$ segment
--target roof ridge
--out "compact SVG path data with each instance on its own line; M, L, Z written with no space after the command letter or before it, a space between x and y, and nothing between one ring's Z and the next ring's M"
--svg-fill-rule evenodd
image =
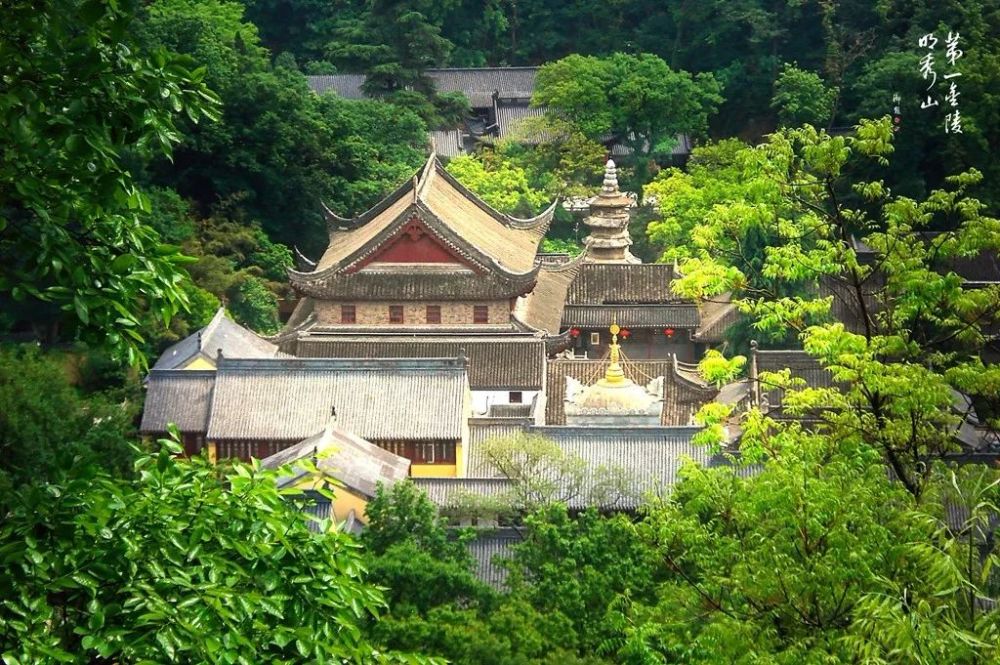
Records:
M217 330L223 318L225 318L225 305L220 306L208 324L198 332L198 351L204 350L207 341Z
M419 198L423 197L424 190L428 187L433 175L436 171L439 163L436 151L433 147L424 165L421 170L415 186L415 195Z
M402 371L446 371L465 372L467 364L460 356L447 356L427 358L385 358L381 357L343 358L299 357L289 357L255 358L221 358L216 372L257 370L272 371L286 371L291 368L312 371L336 370L348 372L381 371L396 369Z
M456 67L434 68L425 70L425 73L447 72L456 71L474 71L478 72L483 71L516 71L539 70L541 66L498 66L496 67Z

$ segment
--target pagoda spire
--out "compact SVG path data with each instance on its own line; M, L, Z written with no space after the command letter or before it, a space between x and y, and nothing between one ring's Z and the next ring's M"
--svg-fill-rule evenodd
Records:
M585 242L588 249L588 261L596 263L616 263L625 264L642 262L628 251L632 241L628 231L629 209L634 203L620 191L617 176L617 169L613 160L606 161L604 178L601 191L590 203L590 213L584 222L591 231Z
M618 335L620 328L616 323L612 323L610 330L612 337L612 342L610 346L609 362L605 372L604 381L605 385L619 385L627 382L623 369L620 363L620 347L618 343Z

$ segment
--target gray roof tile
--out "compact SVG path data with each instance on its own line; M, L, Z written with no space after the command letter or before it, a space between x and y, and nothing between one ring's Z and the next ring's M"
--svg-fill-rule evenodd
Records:
M456 358L463 352L468 359L468 371L469 383L472 390L540 390L544 383L545 361L545 343L543 339L527 336L513 336L509 338L461 336L379 335L352 336L315 334L304 336L297 341L297 355L301 357L352 358Z
M461 440L468 385L464 365L455 359L305 359L231 360L224 358L218 366L207 436L214 440L249 440L300 441L323 429L333 406L345 428L368 440Z
M661 495L679 480L679 472L685 460L690 459L704 466L727 466L729 461L723 456L713 456L705 447L692 444L692 437L701 429L697 427L637 427L624 429L616 427L571 427L545 426L524 428L526 433L540 435L552 440L564 451L586 461L590 472L583 492L569 501L570 508L583 508L590 504L589 497L600 477L602 469L619 471L624 477L624 492L618 496L604 498L603 508L633 509L639 506L647 495ZM469 474L471 479L497 477L498 473L483 453L482 445L470 440L469 449Z
M606 328L614 322L625 328L697 328L700 322L697 308L692 302L660 305L566 305L562 312L562 327L599 328Z
M328 424L321 432L262 460L262 466L271 469L314 457L318 457L317 468L338 480L354 492L370 498L374 497L379 483L389 486L408 477L410 461L381 448L334 424ZM289 485L303 476L302 472L293 477L284 479L282 485Z
M224 308L220 307L209 324L195 333L178 342L163 352L154 365L154 369L172 369L183 367L199 355L213 362L220 348L225 356L237 358L270 358L279 354L278 347L228 318Z
M140 430L144 433L157 434L166 433L168 423L174 423L182 433L206 433L215 378L215 370L154 369L151 372L146 385L146 396Z

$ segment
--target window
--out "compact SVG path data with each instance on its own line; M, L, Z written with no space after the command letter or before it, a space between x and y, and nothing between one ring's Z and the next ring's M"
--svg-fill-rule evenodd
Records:
M484 305L474 305L473 310L473 323L478 324L487 324L489 321L488 306Z
M355 305L341 305L341 324L352 324L356 323L356 309Z
M431 324L441 324L441 307L438 305L426 305L426 323Z
M590 335L590 345L595 346L599 346L601 342L600 336L600 332L592 332Z
M403 305L389 305L389 323L396 324L400 324L404 323Z
M523 401L523 393L519 391L513 391L509 393L509 400L511 404L521 404Z

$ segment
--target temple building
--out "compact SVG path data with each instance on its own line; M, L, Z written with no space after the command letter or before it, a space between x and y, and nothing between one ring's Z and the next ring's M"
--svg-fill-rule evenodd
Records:
M590 204L590 215L584 220L591 232L586 241L584 264L569 287L561 324L574 340L572 347L574 357L601 358L609 352L610 339L607 331L614 322L621 326L621 336L628 340L631 357L648 359L676 357L685 362L696 362L706 346L694 338L702 322L697 304L674 293L670 284L677 275L676 266L669 264L643 264L628 250L632 243L628 228L632 200L620 192L615 162L608 160L601 191Z
M536 260L538 249L554 213L555 203L535 218L519 219L494 210L450 176L433 154L417 174L373 208L350 220L328 212L330 243L324 255L307 270L290 271L291 285L302 298L278 341L281 351L300 357L466 357L475 412L485 414L496 405L531 405L543 389L546 357L569 344L569 336L559 330L567 290L582 264L579 260L553 266Z
M640 263L629 251L628 219L631 200L620 192L615 164L608 161L601 193L592 204L586 250L577 258L539 254L539 248L554 214L555 203L533 218L521 219L496 211L455 180L432 153L421 169L375 206L349 219L327 210L329 246L315 262L305 259L288 277L300 301L282 333L266 340L228 320L221 309L209 325L167 350L150 373L141 430L151 436L163 435L171 422L179 428L187 455L206 450L218 458L264 458L281 454L316 436L335 410L339 429L409 462L407 472L413 477L466 478L482 471L470 466L477 432L484 423L519 423L518 428L545 428L558 437L564 428L667 428L673 438L694 432L693 414L720 391L700 380L693 364L699 357L700 308L671 292L674 265Z
M152 369L147 384L147 394L140 432L152 436L165 435L169 424L174 423L182 434L186 454L194 455L207 447L215 458L264 459L321 432L332 413L336 413L341 427L390 452L410 460L410 475L463 476L466 463L464 455L471 401L465 362L455 358L389 359L299 359L295 358L239 359L219 356L214 370Z

